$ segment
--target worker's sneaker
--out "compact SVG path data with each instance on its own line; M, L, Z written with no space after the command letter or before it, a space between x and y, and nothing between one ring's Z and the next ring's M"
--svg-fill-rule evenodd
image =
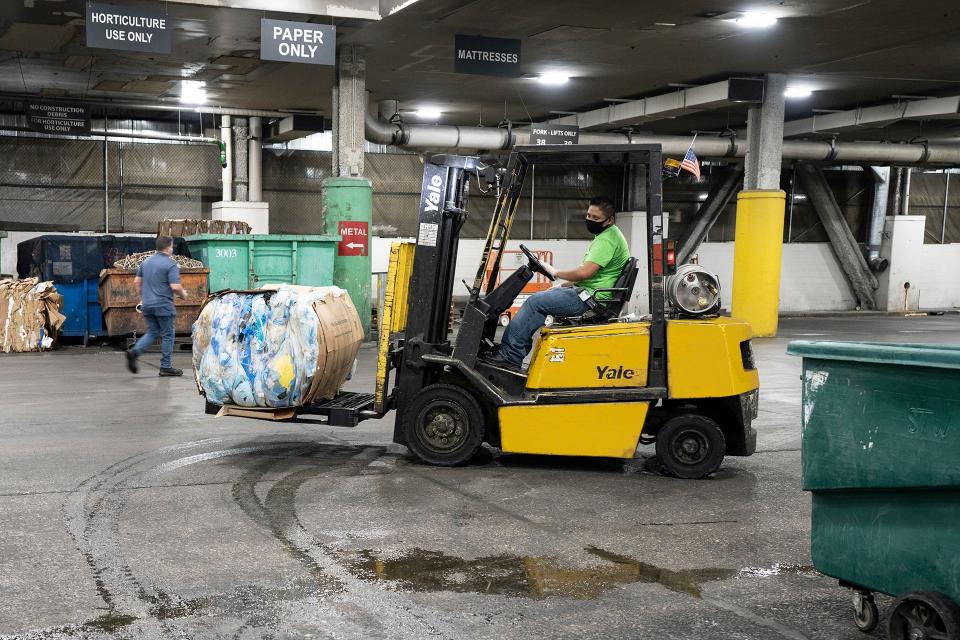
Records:
M159 372L159 377L178 377L183 375L183 370L175 368L161 368Z
M520 366L507 359L499 351L490 354L483 358L484 362L500 368L508 369L514 371L520 372Z
M126 351L126 356L127 366L130 372L134 374L138 373L138 366L137 362L138 356L136 352L131 349Z

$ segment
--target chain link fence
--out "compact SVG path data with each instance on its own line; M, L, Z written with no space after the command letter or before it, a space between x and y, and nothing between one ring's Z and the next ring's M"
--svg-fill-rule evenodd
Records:
M49 229L152 233L163 218L200 218L209 215L212 203L221 199L221 170L216 146L207 144L173 144L111 141L106 148L106 184L103 141L0 137L0 223ZM589 239L582 221L590 198L601 193L622 203L626 180L622 172L594 167L586 169L545 166L531 167L513 223L513 239ZM263 194L270 207L272 233L324 234L322 182L331 175L331 152L266 149L263 158ZM373 186L373 234L384 237L416 236L423 162L419 154L367 153L365 172ZM926 243L960 242L960 179L948 173L913 171L909 214L926 215ZM720 175L720 167L708 164L700 181L685 173L664 183L664 211L669 220L669 237L678 238L698 214L705 197ZM825 174L856 240L866 242L874 186L868 172L827 170ZM783 172L781 187L787 192L784 232L784 242L827 242L826 232L789 169ZM461 234L465 238L485 237L497 197L472 176L468 204L469 215ZM733 241L735 234L735 201L733 197L709 233L707 242Z
M18 138L0 138L0 222L54 229L122 232L155 232L158 222L165 218L199 218L220 195L220 171L217 148L211 145L153 144L110 141L105 149L101 141Z

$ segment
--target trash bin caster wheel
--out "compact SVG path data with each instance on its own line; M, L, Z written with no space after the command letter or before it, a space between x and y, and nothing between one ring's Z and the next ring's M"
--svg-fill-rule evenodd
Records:
M878 627L879 617L879 612L872 594L867 592L856 592L854 596L854 621L857 627L861 632L870 633Z
M960 640L960 606L945 595L936 592L920 591L906 594L896 600L890 614L888 624L888 640Z

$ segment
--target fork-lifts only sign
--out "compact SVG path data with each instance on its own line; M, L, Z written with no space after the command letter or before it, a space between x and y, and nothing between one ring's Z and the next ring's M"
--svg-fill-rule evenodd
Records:
M338 245L338 256L367 256L369 253L368 248L369 246L368 225L367 221L356 221L342 220L338 222L338 230L339 234L342 238Z

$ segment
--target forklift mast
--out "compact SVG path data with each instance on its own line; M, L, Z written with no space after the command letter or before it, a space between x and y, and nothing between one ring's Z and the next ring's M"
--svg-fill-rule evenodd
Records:
M395 392L394 404L398 406L434 380L434 368L425 365L421 357L426 354L449 354L449 324L460 230L466 218L466 199L470 175L478 170L477 158L437 154L425 161L419 213L419 224L408 298L409 312Z

